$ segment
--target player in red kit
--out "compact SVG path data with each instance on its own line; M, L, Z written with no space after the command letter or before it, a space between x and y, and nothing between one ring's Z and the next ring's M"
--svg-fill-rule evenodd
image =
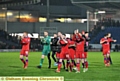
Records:
M80 62L82 61L83 64L84 62L84 57L85 59L84 52L84 46L85 42L83 37L82 36L78 31L79 30L76 30L75 39L74 37L76 44L76 62L77 62L76 66L77 70L76 73L80 73Z
M102 49L104 58L104 62L105 66L110 66L109 60L110 52L110 43L108 42L112 41L108 39L108 34L106 34L103 36L105 37L100 40L100 44L102 44ZM115 41L116 41L116 40L115 39Z
M29 51L30 47L29 49L30 41L30 37L29 39L28 34L29 33L25 32L24 31L23 36L21 40L22 49L20 53L20 59L23 63L24 65L24 69L27 69L28 65L28 57ZM25 61L23 57L26 57L26 59Z
M61 46L61 50L60 54L59 59L58 67L56 71L57 72L59 73L62 65L62 61L65 59L69 58L68 49L68 42L65 38L65 35L62 35L61 33L60 37L60 41L59 42Z
M57 43L58 45L56 50L57 50L56 55L57 61L58 59L57 63L59 63L60 56L61 50L61 46L60 42L62 33L60 32L58 32L58 39ZM65 68L65 64L64 60L62 60L63 66L64 70Z
M74 60L75 58L75 48L76 44L75 46L75 41L72 40L73 36L72 34L69 40L68 38L68 45L69 57L71 61L70 66L70 70L71 72L75 64L76 67L76 64Z

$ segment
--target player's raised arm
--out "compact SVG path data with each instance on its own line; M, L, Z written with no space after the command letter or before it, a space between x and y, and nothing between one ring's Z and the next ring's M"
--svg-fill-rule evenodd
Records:
M116 40L111 37L111 33L108 33L107 38L108 36L108 41L111 42L116 42L118 40Z
M111 38L109 38L108 41L111 42L115 42L118 41Z
M100 41L100 44L102 44L107 41L104 41L102 38Z

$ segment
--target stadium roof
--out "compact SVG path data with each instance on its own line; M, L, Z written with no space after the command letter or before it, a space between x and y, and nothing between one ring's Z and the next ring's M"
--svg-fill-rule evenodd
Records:
M71 2L75 5L85 8L91 10L100 9L104 10L105 9L119 9L120 7L120 0L71 0Z

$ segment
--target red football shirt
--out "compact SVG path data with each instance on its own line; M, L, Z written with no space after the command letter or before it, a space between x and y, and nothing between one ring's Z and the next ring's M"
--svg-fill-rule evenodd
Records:
M109 43L110 42L113 42L113 39L112 38L108 38Z
M104 42L102 44L102 48L105 49L110 50L110 42L109 44L110 40L106 38L103 38L99 41Z
M29 49L30 42L30 38L28 37L24 37L21 41L22 46L22 50L29 50L30 48Z
M75 43L73 40L69 39L68 40L68 47L70 45L74 45Z
M78 43L76 43L76 51L84 51L84 47L85 41L84 40Z
M81 37L79 33L76 34L74 34L72 40L75 41L80 41L78 40L82 39L82 35Z
M68 51L68 43L66 43L62 40L60 40L60 43L62 47L61 50L64 51Z

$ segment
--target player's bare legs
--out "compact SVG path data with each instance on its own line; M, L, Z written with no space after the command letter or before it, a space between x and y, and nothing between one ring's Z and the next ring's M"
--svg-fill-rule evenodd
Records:
M59 59L58 66L57 70L55 71L59 73L62 65L63 59ZM69 61L69 55L66 55L67 61L68 63ZM69 67L70 66L70 62L69 65L67 63L66 67Z
M26 53L26 60L25 65L25 69L27 69L28 65L28 53Z
M70 64L69 55L66 55L67 59L66 66L66 71L69 71L70 72L69 68L70 70Z
M72 70L76 70L76 64L75 60L73 59L71 59L71 63L70 66ZM75 68L72 67L74 67L75 65Z
M107 65L107 55L104 55L104 63L106 67Z
M24 65L25 66L23 67L24 69L26 64L24 59L23 56L23 55L20 55L20 59Z
M85 70L88 71L88 62L86 57L84 61L85 66Z
M107 66L110 66L110 62L109 57L110 59L110 54L107 54Z
M69 59L68 61L67 59L66 67L66 71L71 72L72 72L72 66Z
M80 63L81 59L77 58L76 61L77 64L76 65L77 70L76 73L80 73Z
M58 72L59 74L62 64L62 60L64 59L59 59L57 71L56 69L57 74Z
M81 59L82 64L83 68L83 72L86 72L85 61L85 59Z
M87 52L84 52L85 56L84 63L85 67L85 71L89 70L88 69L88 65L87 56Z

